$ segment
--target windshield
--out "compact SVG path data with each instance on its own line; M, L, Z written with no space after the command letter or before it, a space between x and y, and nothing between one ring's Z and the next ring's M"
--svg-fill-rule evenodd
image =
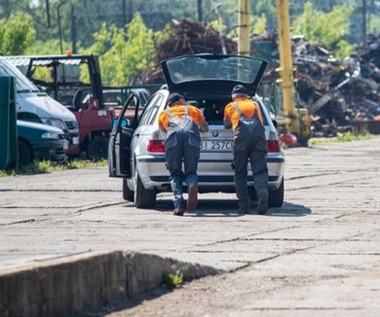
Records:
M16 67L5 61L1 59L0 60L0 76L11 77L15 77L16 79L16 88L17 92L26 92L39 91L39 89L24 76Z
M170 78L174 84L178 84L184 82L202 80L218 80L237 81L248 84L254 83L258 75L263 64L263 60L240 56L232 56L220 58L216 58L207 56L186 56L181 58L177 58L167 61L167 67Z

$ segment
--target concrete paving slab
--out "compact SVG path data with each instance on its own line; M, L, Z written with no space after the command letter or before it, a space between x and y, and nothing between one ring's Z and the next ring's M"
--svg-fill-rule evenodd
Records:
M160 195L156 209L150 210L139 210L121 199L121 180L108 178L107 168L84 170L73 170L33 176L0 178L0 272L18 258L18 263L47 257L85 251L126 250L148 253L159 258L172 258L185 263L200 264L231 272L186 284L180 289L165 295L155 295L148 302L142 297L138 305L121 312L117 316L157 316L158 312L165 312L165 316L228 316L239 315L272 317L279 314L283 317L301 316L306 317L321 316L373 316L379 308L376 301L380 294L378 287L380 254L377 242L380 238L379 220L378 179L380 168L377 163L380 150L379 137L372 140L312 147L287 149L285 203L282 208L272 208L267 215L238 215L235 194L201 194L199 209L182 217L175 217L171 214L172 204L170 195ZM35 198L37 193L43 195L42 199ZM339 292L347 297L340 299ZM355 297L355 291L362 293Z

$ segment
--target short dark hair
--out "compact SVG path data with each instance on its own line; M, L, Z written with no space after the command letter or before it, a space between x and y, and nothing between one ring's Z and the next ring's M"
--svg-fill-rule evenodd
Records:
M168 107L169 106L178 101L181 99L184 99L183 95L182 95L178 93L171 93L168 98L167 103Z
M235 86L234 86L232 91L232 95L239 94L244 94L248 95L248 91L247 88L240 84L239 84Z

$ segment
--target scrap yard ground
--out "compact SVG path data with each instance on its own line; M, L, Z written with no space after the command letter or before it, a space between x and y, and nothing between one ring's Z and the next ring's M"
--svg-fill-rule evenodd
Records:
M121 197L121 181L108 178L107 168L84 169L29 176L5 177L0 179L0 272L31 263L44 264L45 260L95 250L130 250L213 267L225 272L186 283L172 292L159 288L138 296L123 306L109 305L83 316L255 316L275 317L357 316L378 317L380 309L380 238L379 169L380 138L376 137L369 140L286 149L286 165L285 202L283 207L270 209L267 215L238 215L236 199L233 194L202 194L198 210L183 217L172 217L172 203L170 194L161 195L156 210L137 210L133 204L124 202Z

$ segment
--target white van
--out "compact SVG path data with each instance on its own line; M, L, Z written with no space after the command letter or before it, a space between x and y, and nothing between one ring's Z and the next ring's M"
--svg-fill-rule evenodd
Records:
M45 93L41 91L31 82L13 65L4 58L0 56L0 76L16 77L16 103L17 119L21 120L47 124L61 129L69 136L69 152L76 152L77 147L79 150L79 130L77 121L75 116L72 112L49 96Z

